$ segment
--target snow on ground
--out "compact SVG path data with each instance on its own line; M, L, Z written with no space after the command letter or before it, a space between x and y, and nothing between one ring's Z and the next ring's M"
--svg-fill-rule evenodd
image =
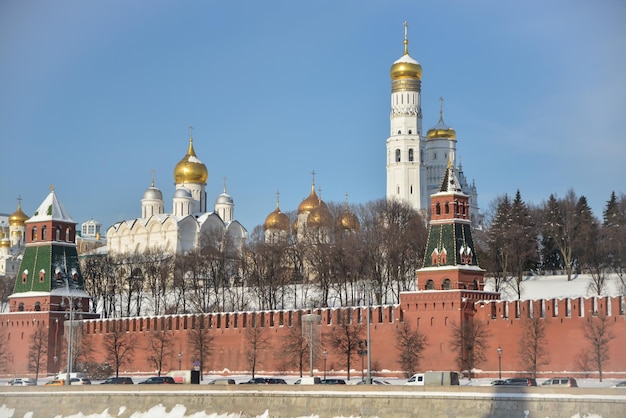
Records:
M575 297L591 297L596 296L594 292L590 291L589 286L592 281L591 274L575 274L569 282L566 275L530 275L525 277L521 286L521 298L526 300ZM623 295L623 285L616 274L607 275L606 282L606 286L602 294L604 296L614 296ZM503 300L513 300L517 299L517 293L513 287L509 285L500 293ZM494 287L493 282L490 278L485 278L485 291L493 291Z

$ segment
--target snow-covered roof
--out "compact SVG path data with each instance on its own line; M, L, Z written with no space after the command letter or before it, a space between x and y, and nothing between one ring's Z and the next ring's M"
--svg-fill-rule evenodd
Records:
M53 187L51 191L41 204L34 214L27 222L27 223L53 220L71 223L75 223L70 215L57 197Z

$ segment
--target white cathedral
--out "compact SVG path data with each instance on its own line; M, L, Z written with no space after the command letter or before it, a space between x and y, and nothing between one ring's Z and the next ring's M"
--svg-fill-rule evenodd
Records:
M174 169L175 190L173 198L172 213L166 214L162 192L154 184L154 178L151 185L144 193L141 202L141 217L116 223L107 230L107 250L110 255L118 254L141 253L153 249L172 254L183 254L200 247L204 235L217 233L226 234L239 248L247 236L247 231L238 221L234 220L234 202L231 196L226 193L226 188L216 199L213 211L207 211L207 196L205 190L208 178L208 169L196 155L193 145L193 138L191 133L187 153Z
M409 55L407 26L405 22L404 55L392 64L390 71L391 90L390 136L386 140L386 168L387 178L386 195L387 199L400 199L409 203L416 210L427 213L430 205L430 196L437 191L449 161L455 169L462 191L469 195L471 222L476 227L480 227L477 190L474 183L469 185L463 173L461 165L456 163L456 148L457 138L455 130L443 122L443 99L440 99L439 123L424 134L422 128L421 89L422 66Z

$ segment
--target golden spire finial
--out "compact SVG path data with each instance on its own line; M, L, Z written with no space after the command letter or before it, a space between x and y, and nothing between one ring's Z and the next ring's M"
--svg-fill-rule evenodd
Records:
M439 99L440 103L440 118L439 122L442 123L443 123L443 102L444 100L442 96L441 95Z
M53 184L50 184L50 188L51 192L54 192L54 188Z
M404 27L404 55L408 55L408 23L405 21L403 25Z
M315 174L316 174L314 170L311 172L312 178L312 193L315 193Z
M18 199L17 197L18 203L18 210L21 210L21 202L22 200L21 195L18 195Z
M276 210L279 210L279 200L280 192L278 189L276 192Z

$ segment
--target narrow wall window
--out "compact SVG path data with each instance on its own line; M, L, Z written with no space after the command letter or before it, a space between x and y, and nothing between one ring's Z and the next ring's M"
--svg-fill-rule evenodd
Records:
M48 227L44 226L42 228L42 240L46 240L47 238L47 228Z
M409 151L408 158L410 162L413 162L414 160L414 152L412 148L410 148Z
M400 162L401 160L401 153L400 149L396 149L395 154L395 160L396 162Z
M32 229L31 233L31 237L32 241L36 241L37 239L37 228L35 225Z

